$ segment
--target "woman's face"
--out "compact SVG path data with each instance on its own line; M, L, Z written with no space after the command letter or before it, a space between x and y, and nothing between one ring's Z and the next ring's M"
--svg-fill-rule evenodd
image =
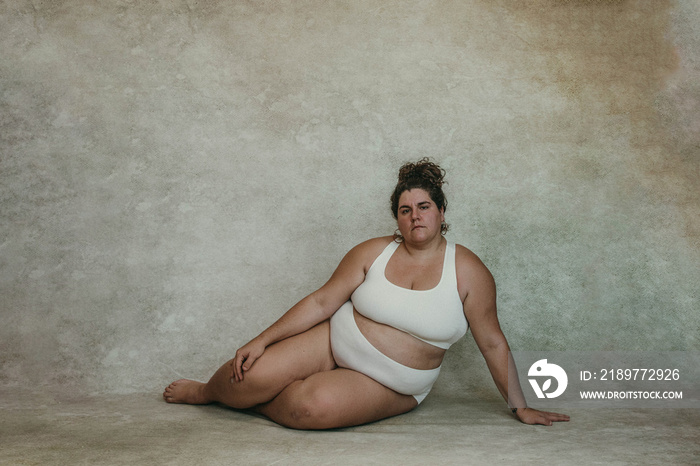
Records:
M436 205L432 200L427 191L419 188L404 191L400 196L398 204L397 219L399 229L405 240L414 243L422 243L430 241L441 234L441 225L444 220L444 209L438 209Z

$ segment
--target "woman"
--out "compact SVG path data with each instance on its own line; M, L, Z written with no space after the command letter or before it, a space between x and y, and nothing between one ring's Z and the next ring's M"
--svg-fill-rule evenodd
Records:
M408 412L424 399L437 377L447 348L464 335L469 327L502 396L508 401L509 347L497 320L495 285L491 274L477 256L464 247L449 242L443 237L447 230L444 215L447 204L442 188L444 171L426 158L415 164L406 164L400 170L398 183L391 198L393 214L398 224L396 235L372 239L360 244L347 253L327 283L295 305L276 322L236 352L235 357L220 368L206 384L189 380L177 380L166 388L163 395L166 402L197 404L217 402L239 409L252 409L285 426L302 429L322 429L357 425ZM553 421L568 421L568 416L526 408L522 392L509 393L513 411L523 423L551 425Z

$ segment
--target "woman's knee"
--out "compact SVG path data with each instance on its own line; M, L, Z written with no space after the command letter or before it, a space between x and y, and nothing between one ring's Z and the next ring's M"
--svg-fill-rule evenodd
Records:
M297 429L324 429L338 427L337 417L337 404L333 394L319 386L299 381L288 387L288 392L284 393L285 398L278 408L278 417L277 421L286 426Z
M274 398L284 387L276 385L274 380L267 377L259 370L247 372L241 382L232 377L233 365L233 359L223 365L212 377L207 385L207 389L212 399L236 409L247 409L259 404L267 402Z

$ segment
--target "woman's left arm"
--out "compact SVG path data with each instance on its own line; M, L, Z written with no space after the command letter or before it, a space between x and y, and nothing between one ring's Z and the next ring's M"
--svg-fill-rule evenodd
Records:
M458 257L458 279L465 286L464 312L477 345L484 357L497 388L511 408L517 408L516 415L523 423L550 425L557 421L569 421L569 416L561 414L541 411L528 408L518 380L518 376L507 341L500 327L496 309L496 289L494 280L490 272L477 256L466 249L460 247ZM510 383L510 393L508 379L513 378L515 383Z

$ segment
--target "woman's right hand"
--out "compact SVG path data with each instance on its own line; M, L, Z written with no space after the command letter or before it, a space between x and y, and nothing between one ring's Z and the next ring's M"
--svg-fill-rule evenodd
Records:
M236 351L236 355L232 361L232 370L231 379L240 382L244 380L244 373L250 369L254 363L263 353L265 351L266 345L258 342L254 339Z

